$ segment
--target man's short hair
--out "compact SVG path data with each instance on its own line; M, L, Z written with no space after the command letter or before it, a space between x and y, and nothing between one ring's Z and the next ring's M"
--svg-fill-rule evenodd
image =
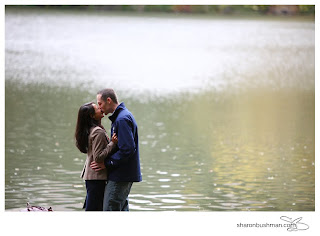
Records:
M110 88L106 88L106 89L101 90L96 94L101 94L101 99L104 101L106 101L109 96L110 98L113 102L117 104L118 102L117 96L114 90Z

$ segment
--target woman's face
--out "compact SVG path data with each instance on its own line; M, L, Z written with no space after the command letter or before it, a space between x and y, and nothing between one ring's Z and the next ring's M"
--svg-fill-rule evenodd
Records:
M95 113L93 117L95 120L100 120L104 117L103 112L99 109L97 105L93 103L94 104L92 104L95 110Z

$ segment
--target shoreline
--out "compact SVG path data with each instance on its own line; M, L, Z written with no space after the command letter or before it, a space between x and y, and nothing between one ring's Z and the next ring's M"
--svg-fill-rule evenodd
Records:
M218 19L233 20L237 20L241 19L246 20L283 20L292 21L296 20L303 21L311 21L315 22L315 14L282 15L264 14L254 12L247 12L243 11L226 14L224 13L202 13L194 12L196 13L178 12L169 12L147 11L132 11L110 10L88 8L84 9L78 8L67 8L55 6L45 7L41 7L34 5L7 5L4 12L10 11L12 12L16 11L35 12L38 14L41 12L45 13L68 14L81 14L101 16L122 17L150 17L154 18L175 19L194 19L205 20L203 19L212 20Z

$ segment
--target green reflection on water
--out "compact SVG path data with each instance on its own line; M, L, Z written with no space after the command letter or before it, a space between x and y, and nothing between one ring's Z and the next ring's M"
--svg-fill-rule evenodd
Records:
M243 91L211 91L189 94L172 95L159 99L140 100L135 97L126 97L124 92L119 91L119 97L125 97L125 103L135 116L139 126L139 132L143 178L143 182L135 184L131 192L132 210L277 210L285 211L294 210L314 210L314 193L315 181L314 176L315 148L314 91L294 89L280 89L256 88ZM7 80L5 91L5 103L6 107L5 120L5 181L6 209L23 208L28 200L36 205L52 206L57 210L80 210L85 194L85 186L79 177L85 158L75 147L73 138L78 107L85 102L95 100L95 89L54 87L42 84L20 84ZM103 122L108 132L110 127L109 121L105 118Z

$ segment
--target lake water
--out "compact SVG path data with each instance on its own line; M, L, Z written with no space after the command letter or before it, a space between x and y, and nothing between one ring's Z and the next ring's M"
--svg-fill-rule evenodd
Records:
M84 102L95 101L96 92L103 87L113 87L134 115L138 123L143 181L133 185L130 196L131 211L315 211L315 22L298 18L230 18L160 15L130 15L86 12L35 10L25 10L6 7L5 19L5 210L18 210L24 208L27 202L64 211L81 211L85 193L85 185L80 175L86 156L78 151L74 144L74 133L78 109ZM104 118L103 123L110 135L109 119Z

